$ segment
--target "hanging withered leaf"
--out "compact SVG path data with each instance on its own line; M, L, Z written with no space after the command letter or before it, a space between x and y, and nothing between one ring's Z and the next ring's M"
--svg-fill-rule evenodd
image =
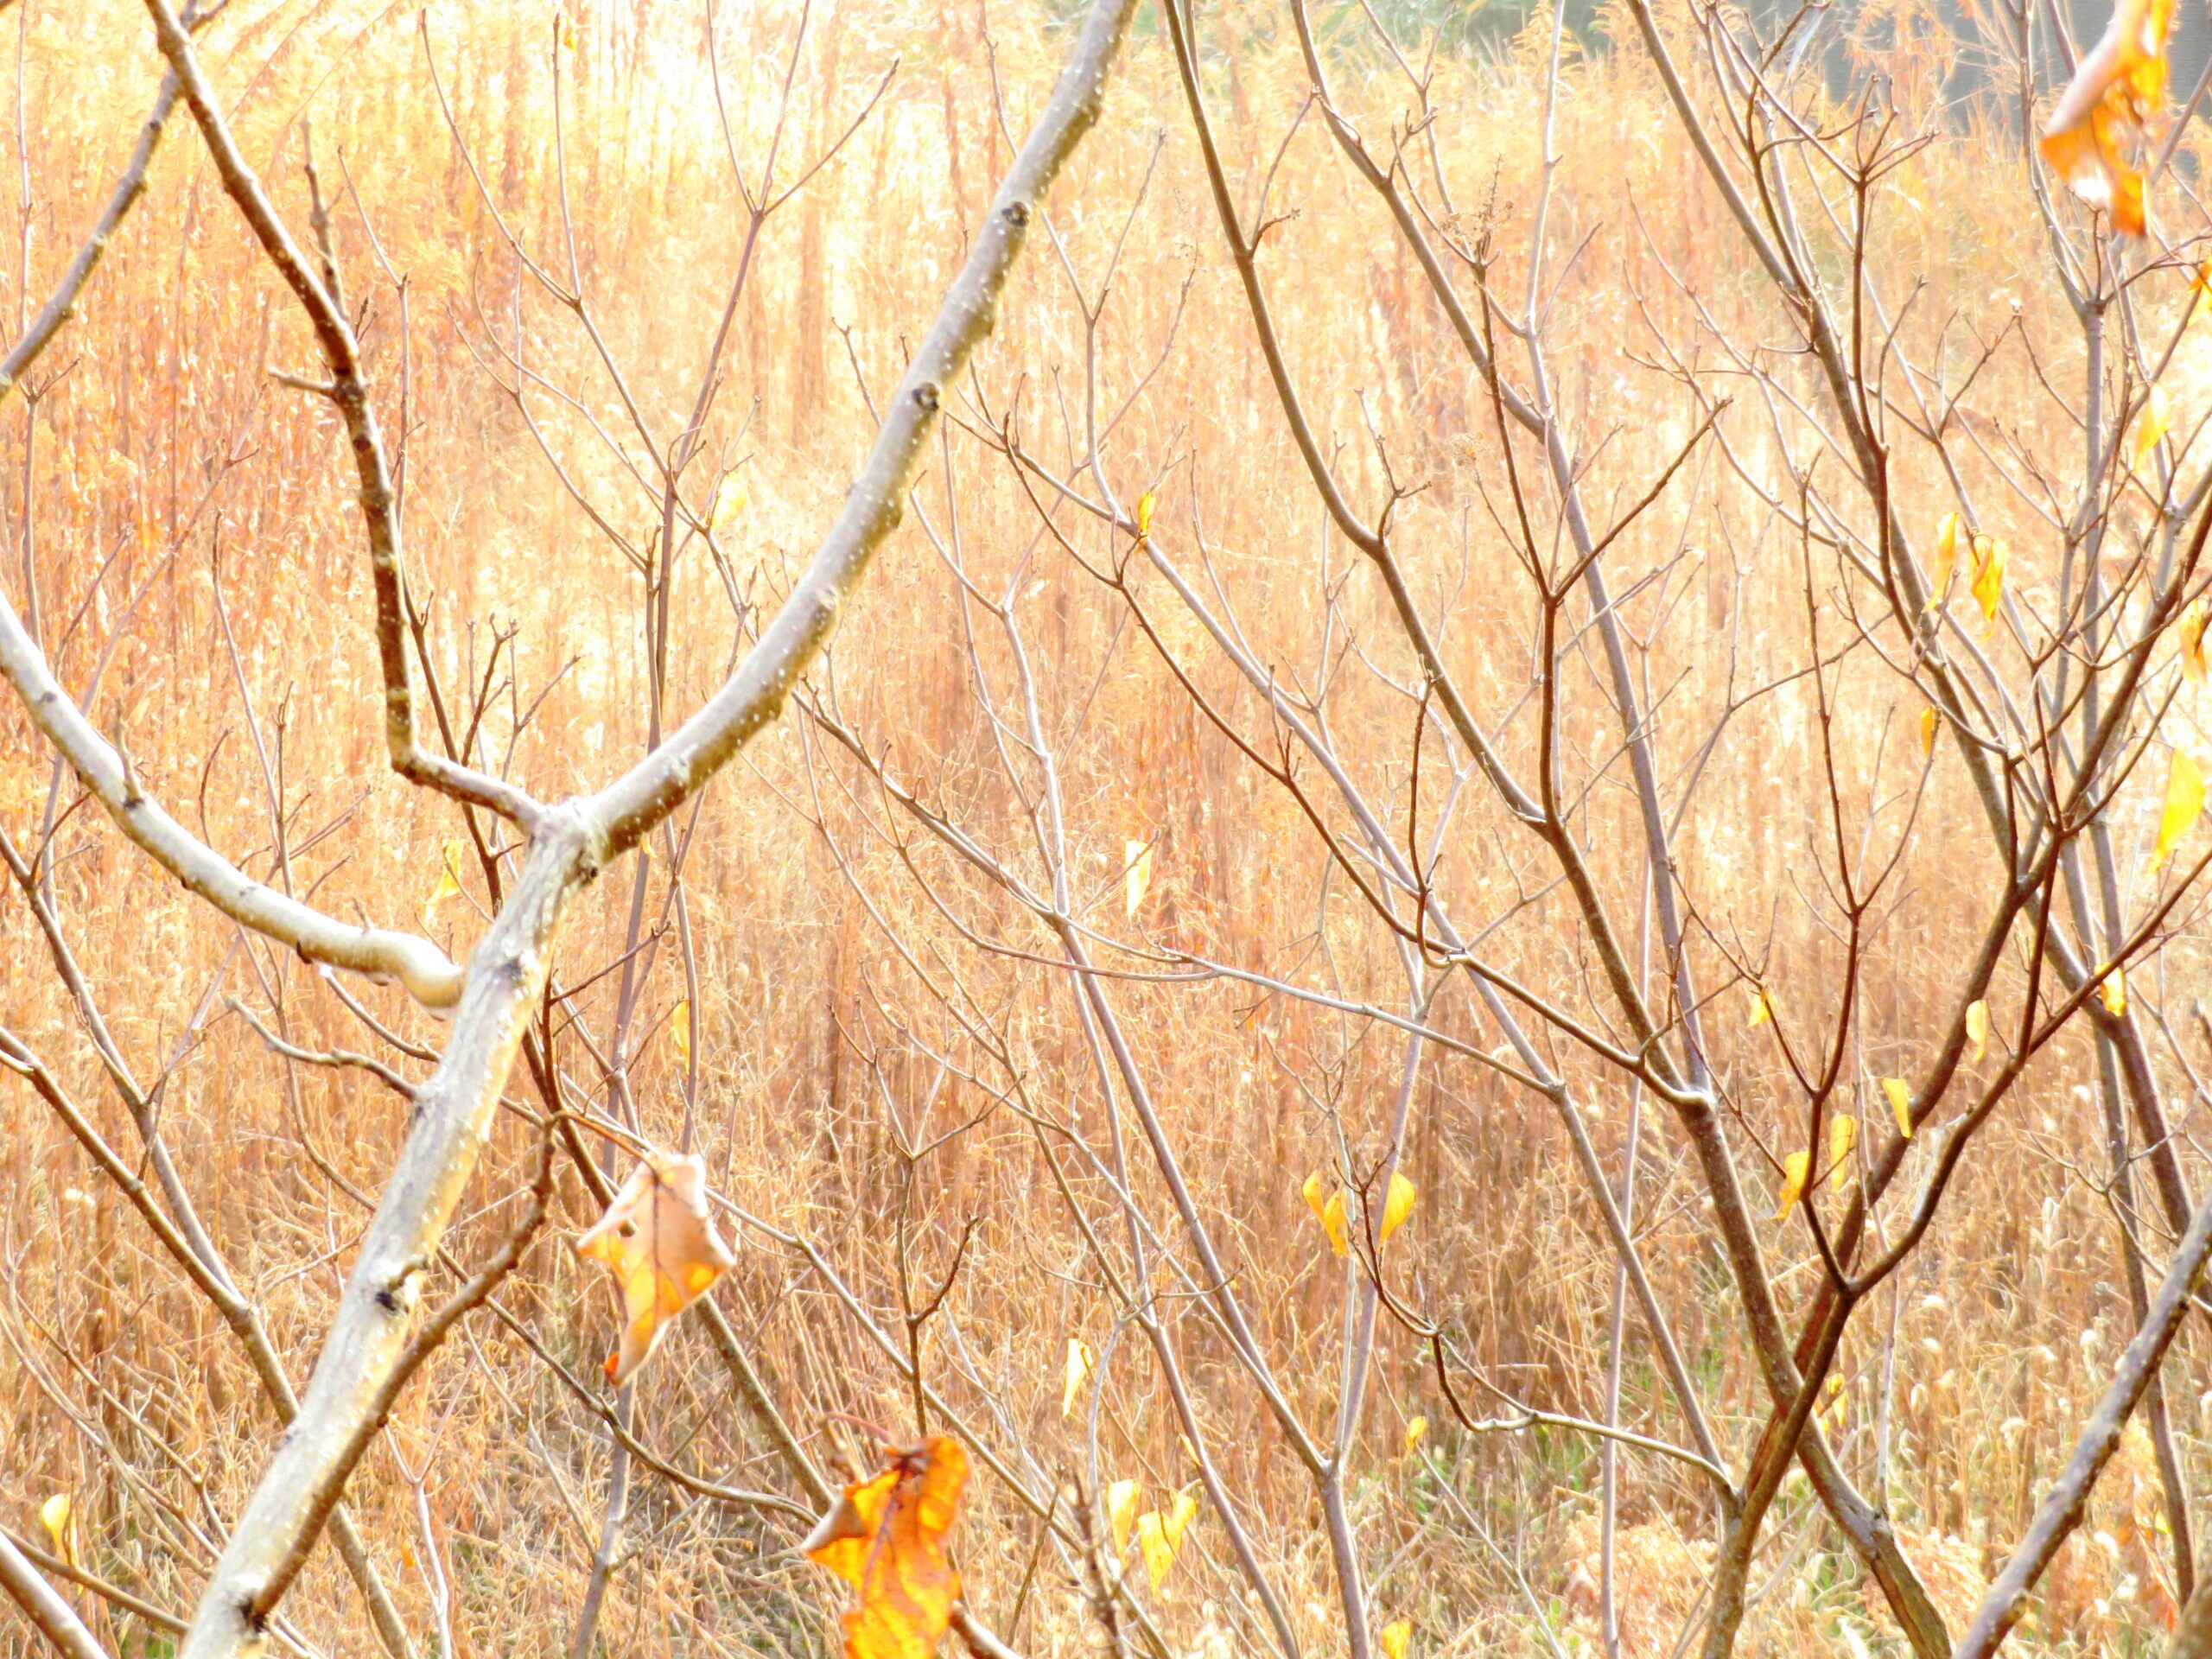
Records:
M2171 431L2173 424L2170 401L2164 386L2153 385L2150 390L2143 411L2138 422L2133 454L2133 467L2139 472L2160 440Z
M1772 1006L1764 988L1754 988L1746 1028L1754 1028L1769 1021L1772 1016Z
M1136 505L1136 521L1138 538L1141 542L1147 539L1156 503L1154 495L1148 491L1141 494Z
M1149 842L1129 840L1125 842L1124 893L1126 919L1134 919L1148 893L1152 880L1153 849Z
M1936 709L1933 706L1923 707L1919 717L1920 746L1924 759L1931 758L1936 737L1939 728L1940 717Z
M431 925L436 911L446 900L461 893L460 865L463 849L460 839L448 839L443 844L442 859L439 878L423 908L423 925L426 931Z
M624 1300L625 1323L619 1351L605 1361L606 1375L619 1386L633 1376L652 1352L671 1321L734 1264L734 1258L715 1228L708 1206L704 1164L697 1155L673 1156L650 1148L597 1224L574 1242L576 1253L607 1265Z
M710 510L709 525L713 533L719 535L744 512L747 502L747 493L736 475L733 474L723 480L718 488Z
M2199 764L2186 751L2176 749L2172 758L2156 846L2149 866L2155 873L2194 826L2202 813L2205 798L2204 779Z
M1989 1030L1989 1011L1986 1000L1976 1000L1966 1009L1965 1027L1967 1036L1974 1045L1974 1058L1977 1062L1985 1057Z
M669 1025L671 1036L682 1061L688 1069L691 1055L691 1021L690 1000L684 999L675 1004L671 1013Z
M1849 1183L1851 1155L1856 1143L1858 1124L1854 1116L1839 1113L1831 1119L1829 1150L1831 1190L1840 1195Z
M945 1548L970 1468L964 1449L949 1436L935 1435L909 1447L887 1447L885 1466L869 1479L852 1484L800 1547L808 1558L843 1579L855 1592L855 1603L842 1615L846 1659L929 1659L950 1624L960 1582Z
M1810 1158L1808 1151L1799 1150L1788 1154L1783 1162L1784 1179L1780 1202L1773 1219L1777 1222L1783 1220L1798 1201L1804 1190L1809 1172Z
M1136 1516L1136 1508L1141 1494L1139 1484L1134 1480L1122 1479L1109 1484L1106 1494L1106 1506L1117 1560L1127 1553Z
M2044 158L2082 200L2108 213L2115 232L2140 237L2145 232L2145 181L2132 156L2146 142L2145 124L2164 103L2167 83L2166 43L2175 9L2174 0L2118 0L2107 32L2081 63L2046 124L2039 147Z
M1179 1549L1189 1523L1196 1516L1198 1505L1194 1496L1187 1491L1179 1493L1170 1512L1148 1511L1137 1519L1137 1539L1146 1563L1150 1586L1156 1591L1167 1574Z
M2200 598L2191 601L2183 611L2176 624L2179 658L2184 678L2192 685L2203 686L2208 677L2203 641L2208 615L2205 601Z
M78 1563L77 1536L74 1506L67 1492L54 1492L41 1504L40 1511L41 1521L52 1542L55 1554L73 1568Z
M1939 524L1936 538L1935 579L1925 609L1931 612L1939 609L1944 601L1959 550L1961 529L1959 515L1955 512L1945 515Z
M1344 1195L1341 1190L1325 1195L1321 1176L1318 1172L1308 1176L1302 1190L1302 1196L1327 1236L1334 1254L1341 1257L1349 1254Z
M1974 575L1970 589L1987 623L1993 624L2001 599L2005 576L2009 560L2008 549L2001 538L1982 533L1973 538Z
M1414 1184L1401 1173L1394 1171L1389 1180L1379 1233L1380 1242L1387 1243L1394 1232L1412 1217L1417 1196Z
M1071 1337L1067 1343L1061 1416L1065 1419L1071 1414L1094 1365L1093 1351L1080 1338Z
M1914 1128L1911 1113L1911 1093L1908 1082L1903 1078L1891 1077L1882 1079L1881 1085L1890 1103L1901 1137L1908 1141L1912 1138Z
M1416 1415L1405 1425L1403 1455L1411 1456L1416 1450L1427 1428L1427 1421L1425 1415Z
M2099 996L2106 1010L2116 1018L2124 1014L2127 1006L2124 969L2115 966L2103 979L2099 987Z

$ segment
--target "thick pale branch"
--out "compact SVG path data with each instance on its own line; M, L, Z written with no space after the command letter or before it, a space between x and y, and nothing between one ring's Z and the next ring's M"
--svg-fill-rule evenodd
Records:
M0 1532L0 1587L6 1590L34 1627L57 1650L73 1659L108 1659L105 1650L62 1597L54 1590L4 1532Z
M566 898L613 854L634 845L771 719L829 633L839 605L893 525L940 397L994 322L997 304L1038 203L1102 106L1107 75L1135 0L1097 0L1043 114L1006 176L998 197L885 420L867 463L815 561L745 664L710 702L639 766L601 795L538 814L526 867L475 952L442 1059L419 1094L416 1122L369 1227L297 1418L274 1455L206 1586L180 1659L222 1659L261 1649L269 1620L378 1420L396 1397L410 1357L408 1312L490 1133L502 1086L545 984ZM149 0L159 22L168 8Z
M343 924L270 887L252 880L184 829L143 792L125 758L101 736L60 684L11 606L0 597L0 670L21 697L35 726L67 760L122 830L187 887L244 926L294 949L306 958L402 982L420 1001L436 1008L452 1006L461 996L462 972L435 944L417 936Z

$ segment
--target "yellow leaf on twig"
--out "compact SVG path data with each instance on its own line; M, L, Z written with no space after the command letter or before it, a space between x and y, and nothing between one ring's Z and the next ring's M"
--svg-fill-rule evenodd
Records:
M2197 762L2185 751L2176 749L2172 758L2156 846L2149 868L2155 873L2195 825L2204 806L2205 791L2202 772Z
M73 1567L79 1564L75 1545L76 1529L73 1500L67 1492L56 1492L45 1500L40 1510L41 1521L53 1543L54 1554Z
M1171 1569L1189 1523L1196 1514L1196 1501L1187 1491L1178 1495L1170 1514L1163 1515L1156 1510L1145 1512L1137 1521L1137 1538L1147 1567L1150 1586L1156 1591Z
M1999 537L1980 534L1974 538L1974 574L1970 588L1987 622L1993 623L2000 601L2008 558L2006 544Z
M1382 1627L1379 1634L1380 1645L1387 1659L1404 1659L1408 1649L1412 1628L1409 1621L1400 1619L1393 1621Z
M2204 652L2203 638L2207 620L2207 610L2204 600L2199 597L2184 607L2176 624L2179 658L2185 679L2191 684L2202 686L2207 680L2207 667Z
M1147 897L1152 882L1153 851L1150 842L1129 840L1125 842L1125 862L1124 882L1125 918L1133 919Z
M1136 505L1136 519L1138 537L1141 542L1147 537L1156 503L1154 495L1148 491L1141 494Z
M1788 1154L1783 1161L1784 1179L1781 1199L1773 1219L1778 1222L1785 1218L1802 1194L1809 1171L1810 1159L1808 1152L1800 1150Z
M1754 988L1751 1008L1747 1021L1747 1028L1755 1028L1769 1021L1772 1016L1772 1008L1767 995L1763 988Z
M1068 1340L1065 1369L1063 1402L1061 1414L1064 1419L1070 1415L1095 1363L1091 1350L1080 1338L1071 1337Z
M597 1224L575 1241L576 1253L607 1265L623 1298L626 1319L619 1351L604 1362L607 1376L618 1385L628 1380L651 1355L672 1320L709 1287L734 1262L708 1212L704 1162L697 1155L673 1156L649 1150Z
M423 908L423 923L425 931L429 929L437 909L444 901L461 893L460 863L463 850L461 841L449 838L444 842L439 878Z
M1858 1122L1853 1115L1838 1113L1832 1118L1830 1125L1829 1158L1831 1166L1830 1179L1832 1191L1840 1194L1844 1191L1849 1180L1851 1155L1856 1142Z
M1394 1232L1411 1217L1415 1205L1416 1192L1414 1185L1401 1173L1394 1171L1389 1181L1379 1234L1380 1242L1387 1243Z
M1904 1139L1910 1140L1914 1132L1911 1113L1911 1097L1910 1085L1904 1079L1891 1077L1882 1079L1881 1085L1890 1103L1900 1135Z
M1409 1456L1415 1451L1427 1427L1427 1422L1425 1415L1416 1415L1406 1424L1404 1433L1404 1454Z
M1932 752L1941 718L1936 709L1929 706L1923 708L1919 718L1920 745L1924 758L1932 757Z
M2154 385L2150 390L2143 412L2139 420L2133 451L2133 464L2137 471L2142 470L2146 459L2160 440L2172 429L2172 422L2170 401L2163 386Z
M1936 539L1935 578L1925 609L1931 611L1940 608L1944 601L1958 556L1961 530L1959 517L1955 512L1945 515L1939 525Z
M1989 1026L1989 1011L1986 1000L1977 1000L1966 1009L1965 1027L1967 1036L1974 1045L1974 1058L1978 1062L1986 1055Z
M1344 1195L1341 1190L1325 1194L1321 1175L1317 1172L1308 1177L1302 1189L1303 1197L1328 1237L1334 1254L1341 1257L1348 1254Z
M734 474L722 480L717 490L709 514L709 525L711 531L718 535L744 511L747 504L747 495L738 478Z
M690 1005L688 998L678 1001L671 1010L670 1020L671 1036L681 1059L688 1068L691 1056L691 1033Z
M2100 998L2107 1011L2115 1017L2124 1014L2127 1007L2124 969L2115 966L2104 978L2099 987Z
M1117 1559L1127 1552L1135 1517L1135 1510L1141 1490L1137 1481L1124 1479L1111 1483L1106 1491L1106 1503L1109 1524L1114 1539Z

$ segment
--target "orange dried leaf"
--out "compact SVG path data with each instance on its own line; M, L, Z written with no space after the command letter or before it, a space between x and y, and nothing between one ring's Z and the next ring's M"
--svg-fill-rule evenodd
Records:
M926 1659L935 1652L950 1622L960 1585L944 1544L956 1520L970 1465L958 1442L940 1434L910 1447L888 1449L886 1467L869 1479L851 1484L800 1547L807 1557L843 1579L855 1592L856 1603L843 1614L846 1659Z
M606 1264L623 1297L626 1318L620 1350L605 1362L607 1375L617 1385L627 1381L648 1358L671 1321L734 1262L716 1231L707 1207L704 1163L696 1155L676 1157L650 1150L596 1224L575 1241L576 1253Z
M2082 200L2107 213L2116 232L2139 237L2145 232L2143 175L2131 158L2145 141L2145 124L2164 103L2167 79L2166 44L2174 11L2174 0L2118 0L2107 31L2085 57L2048 120L2039 148L2044 159Z

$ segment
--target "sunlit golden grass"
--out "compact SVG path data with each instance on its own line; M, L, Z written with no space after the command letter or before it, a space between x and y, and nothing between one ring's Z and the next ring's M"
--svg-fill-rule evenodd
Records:
M525 401L569 480L642 537L640 499L592 428L622 432L622 401L576 319L520 276L454 132L507 228L560 283L575 281L647 426L665 440L686 417L744 232L699 7L582 8L571 46L535 7L236 0L207 48L249 154L303 231L310 123L388 433L404 429L405 528L440 683L458 719L489 674L493 753L543 798L604 780L650 733L645 586L577 509L499 384L519 329L534 390ZM1097 1120L1098 1077L1065 982L984 946L1047 947L1005 895L912 830L819 726L786 720L713 788L684 868L696 994L673 947L655 957L629 1058L645 1133L671 1143L689 1123L717 1188L753 1217L803 1236L899 1341L902 1260L925 1293L974 1233L925 1363L946 1397L1020 1473L1052 1483L1136 1478L1157 1500L1192 1478L1169 1404L1133 1332L1116 1337L1041 1136L993 1094ZM0 426L6 582L151 794L257 874L272 860L271 807L258 750L282 796L292 880L329 912L427 929L458 957L487 903L472 853L461 893L429 909L456 816L384 766L366 566L336 422L266 372L315 372L299 315L246 238L181 119L130 222L47 365L67 372ZM918 493L941 529L956 512L969 577L1012 593L1058 747L1076 868L1096 926L1357 1000L1403 996L1389 936L1323 889L1324 856L1299 808L1205 722L1161 661L1264 734L1263 710L1154 578L1132 576L1159 647L1050 537L1005 457L975 435L1014 410L1025 445L1065 473L1080 455L1084 321L1052 249L1035 240L973 385L949 403L965 428ZM688 486L702 512L724 469L746 505L721 537L732 582L752 606L773 606L834 513L870 429L1042 91L1061 42L1031 10L824 8L812 21L787 122L786 179L861 111L895 56L897 73L839 157L768 222ZM2101 1169L2103 1123L2078 1043L2045 1057L1986 1135L1924 1251L1847 1344L1834 1437L1858 1459L1883 1388L1881 1338L1897 1337L1887 1498L1955 1620L2016 1536L2131 1326ZM49 1494L73 1494L93 1570L181 1614L277 1427L235 1344L27 1088L0 1087L0 1522L35 1540ZM244 942L81 806L55 831L53 889L102 1014L143 1080L210 1228L298 1377L404 1126L405 1103L360 1072L284 1065L223 998L310 1049L374 1045L314 969ZM1325 533L1253 345L1161 43L1143 16L1108 118L1051 205L1053 226L1086 284L1096 281L1166 135L1097 335L1101 405L1110 411L1157 365L1109 453L1119 489L1156 492L1163 534L1204 535L1258 656L1306 686L1362 653L1404 684L1412 664L1357 556ZM1686 471L1614 554L1616 591L1657 643L1662 742L1686 766L1735 699L1684 823L1701 923L1757 963L1783 1020L1803 1029L1833 1001L1833 945L1802 892L1823 838L1799 548L1712 453ZM1383 472L1424 486L1398 511L1420 601L1516 761L1534 753L1522 701L1531 609L1493 518L1501 452L1480 384L1309 111L1274 178L1263 263L1314 422L1371 499ZM1590 499L1617 509L1646 487L1690 437L1698 413L1662 370L1700 306L1748 340L1782 340L1772 302L1611 15L1565 74L1551 232L1555 397L1593 453ZM1393 1094L1403 1039L1224 980L1116 987L1184 1163L1296 1405L1333 1408L1344 1281L1298 1192L1344 1141L1371 1156ZM410 1391L348 1493L382 1571L425 1643L438 1573L461 1654L565 1652L603 1501L607 1442L541 1360L480 1315ZM1420 1654L1522 1652L1591 1639L1597 1457L1554 1431L1473 1436L1450 1424L1424 1348L1388 1322L1353 1478L1376 1613L1413 1620ZM1470 1354L1532 1404L1601 1411L1614 1262L1544 1105L1477 1066L1432 1060L1421 1079L1408 1167L1422 1194L1396 1249ZM2031 363L2079 378L2080 345L2025 206L2018 140L1956 117L1878 193L1880 261L1915 351L1963 356L2007 331L1974 397L1974 436L2056 454L2073 428ZM1037 874L976 685L1005 694L1007 654L993 642L970 661L959 586L912 521L850 601L815 696L935 809ZM789 1555L782 1522L644 1479L604 1626L607 1653L824 1652L828 1585ZM23 95L29 308L72 251L143 119L159 75L137 7L30 5ZM735 1227L741 1262L717 1294L782 1405L825 1459L859 1421L911 1433L911 1393L805 1256ZM1868 1065L1904 1070L1943 1012L1993 866L1976 809L1940 764L1866 1001ZM1541 19L1494 61L1440 64L1437 129L1460 212L1491 222L1497 284L1525 283L1548 32ZM1673 1128L1647 1102L1643 1236L1731 1446L1758 1432L1766 1402ZM2120 1651L2150 1639L2170 1576L2146 1447L2131 1446L2026 1639L2037 1650ZM1319 1654L1342 1651L1325 1543L1302 1474L1247 1384L1191 1337L1199 1412ZM1786 1491L1746 1651L1901 1650L1800 1483ZM962 1533L968 1590L1024 1652L1096 1651L1096 1629L1034 1521L981 1471ZM1660 1654L1694 1603L1711 1516L1678 1471L1624 1456L1622 1599L1630 1652ZM696 1330L679 1329L638 1394L662 1454L738 1486L780 1475ZM0 899L0 1017L67 1080L118 1145L137 1145L24 905ZM1294 44L1254 5L1209 22L1238 43L1211 87L1248 211L1306 92ZM503 1306L580 1376L594 1376L613 1309L556 1236L500 1293ZM730 149L755 169L776 118L795 8L725 6L718 25ZM1789 1097L1772 1047L1743 1030L1747 989L1720 974L1710 1017L1755 1198L1776 1184L1751 1141ZM740 642L721 576L695 549L673 585L670 716L696 706ZM1255 1650L1218 1527L1154 1599L1171 1650ZM630 870L580 900L556 976L599 1036L611 1020ZM1402 698L1350 677L1332 720L1376 796L1403 806L1413 726ZM1861 660L1841 735L1861 795L1914 743L1916 709ZM1490 818L1473 817L1443 855L1460 893L1499 905L1541 861ZM297 1628L333 1654L372 1641L353 1590L327 1549L285 1605ZM0 757L0 821L33 844L60 785L11 703ZM1619 914L1637 893L1634 804L1616 779L1599 785L1588 834ZM501 1127L462 1255L486 1249L527 1177L531 1143ZM1096 1459L1059 1410L1063 1353L1082 1334L1108 1369ZM1891 19L1899 107L1917 112L1947 55L1916 8ZM1500 960L1566 986L1586 965L1539 905ZM2015 582L2052 579L2033 524L1987 479L1986 512L2014 537ZM1403 82L1345 79L1370 141L1403 118ZM1565 739L1587 768L1619 741L1593 699L1568 710ZM2195 1490L2212 1481L2194 1386L2170 1395ZM1624 1414L1671 1433L1643 1351L1630 1347ZM1766 1239L1786 1305L1817 1264L1789 1230ZM2177 404L2212 408L2212 346L2183 347ZM377 1015L416 1043L440 1029L393 989L365 993ZM700 1061L688 1103L669 1011L689 995ZM1154 844L1141 921L1123 915L1130 842ZM96 1618L124 1653L163 1652L165 1637L127 1617ZM2179 946L2155 991L2178 1026L2191 1005ZM563 1044L573 1085L600 1096L604 1055ZM1595 1096L1608 1157L1630 1110L1617 1085ZM591 1219L588 1194L565 1173L563 1234ZM1494 1043L1465 1006L1439 1007L1441 1028ZM909 1170L897 1150L976 1121ZM1062 528L1095 564L1115 550L1093 529ZM1810 370L1764 365L1809 402Z

